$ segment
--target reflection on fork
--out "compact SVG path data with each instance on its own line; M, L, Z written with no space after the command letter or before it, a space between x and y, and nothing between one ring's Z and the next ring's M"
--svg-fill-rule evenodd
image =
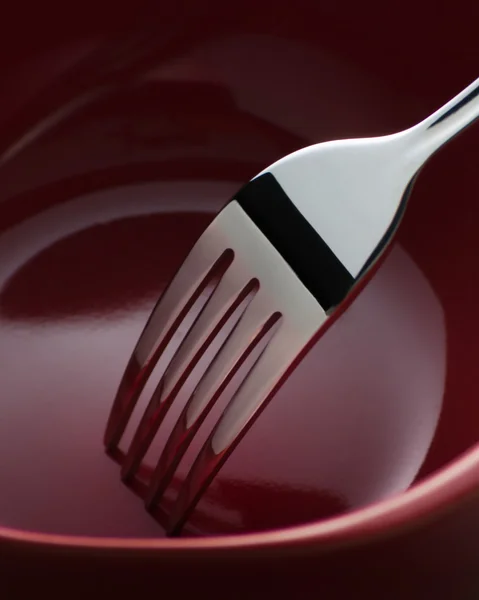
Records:
M221 481L213 493L213 507L203 506L194 527L188 525L188 535L202 535L202 531L218 530L229 534L236 524L238 531L253 531L305 523L311 520L326 518L344 513L349 507L346 501L327 490L317 490L313 488L291 488L287 486L272 486L267 482L256 482L243 486L232 480ZM167 495L162 503L155 506L150 511L154 519L163 527L167 526L170 513L182 484L181 478L174 477L170 484L171 494ZM126 482L130 490L143 501L148 493L148 484L153 474L153 469L143 465L138 471L137 475ZM117 448L110 453L111 458L121 466L124 462L125 454ZM302 507L299 515L297 509L298 505ZM272 504L276 505L273 512L270 508Z

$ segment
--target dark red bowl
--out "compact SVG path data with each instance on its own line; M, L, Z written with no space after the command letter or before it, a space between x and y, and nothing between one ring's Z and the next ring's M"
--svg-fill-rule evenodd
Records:
M0 404L0 574L10 598L26 597L40 590L53 596L167 592L214 597L252 597L315 593L331 598L474 598L479 584L479 459L475 368L479 323L476 312L477 201L478 128L461 135L428 164L419 178L391 254L363 292L307 358L236 451L193 516L183 539L165 539L160 526L143 511L140 500L119 482L119 467L101 451L101 433L119 376L150 307L195 238L237 186L280 156L310 143L336 138L387 134L416 123L478 76L475 26L479 12L474 3L459 2L455 11L408 2L396 12L379 4L278 3L248 1L235 9L219 2L160 5L154 3L83 5L77 14L62 6L42 5L35 14L15 5L2 22L0 69L3 93L0 99L0 380L3 389Z

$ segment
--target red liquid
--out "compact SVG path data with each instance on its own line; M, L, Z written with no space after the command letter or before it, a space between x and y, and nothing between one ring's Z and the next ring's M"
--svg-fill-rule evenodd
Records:
M32 129L35 102L5 129L3 163L0 173L3 201L0 207L0 380L3 392L0 407L0 524L21 529L74 534L149 537L163 535L160 526L147 514L138 498L120 482L118 465L103 453L102 433L119 379L134 344L159 293L209 219L241 183L280 156L310 142L339 136L378 133L399 127L418 112L405 97L399 109L392 94L358 68L284 39L214 38L169 60L137 70L122 88L98 94L52 126L36 129L38 136L21 136ZM477 427L467 416L478 412L462 392L465 373L471 374L476 346L474 285L468 277L476 250L475 213L464 221L460 196L452 218L446 192L453 179L441 177L441 157L419 182L396 247L369 286L304 361L225 466L191 519L191 531L203 533L258 530L321 519L405 490L417 476L441 465L477 439ZM470 184L467 167L451 149L447 165ZM64 105L66 90L59 83L42 104ZM181 407L178 402L158 438L157 450ZM346 93L360 99L356 112L340 102ZM178 473L177 486L200 443L201 436ZM428 456L443 401L448 425L442 420ZM462 243L453 248L444 244L446 231ZM311 63L323 73L321 83L311 80ZM204 425L203 438L221 408L221 402ZM435 228L428 227L431 201L435 208ZM284 90L285 76L294 77L295 89Z

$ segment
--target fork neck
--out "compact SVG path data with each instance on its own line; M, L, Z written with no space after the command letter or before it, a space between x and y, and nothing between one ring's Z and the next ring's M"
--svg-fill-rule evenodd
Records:
M479 118L479 79L477 79L455 97L427 118L409 130L415 139L413 152L419 154L418 158L423 162L456 135Z

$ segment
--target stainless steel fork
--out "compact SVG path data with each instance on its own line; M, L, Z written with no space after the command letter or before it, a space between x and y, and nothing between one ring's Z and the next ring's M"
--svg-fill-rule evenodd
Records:
M107 423L104 441L109 450L117 447L148 378L179 327L205 290L213 291L168 364L136 430L121 469L124 480L134 477L168 410L192 372L232 315L242 315L209 365L183 409L160 456L149 485L145 501L147 509L154 509L170 482L179 463L206 416L244 362L262 341L264 346L207 439L181 487L167 529L170 534L178 534L206 488L272 396L351 293L388 246L399 223L417 173L432 154L479 116L479 79L434 114L412 128L396 134L375 138L332 141L304 148L277 161L249 182L230 200L199 239L152 312L125 371Z

